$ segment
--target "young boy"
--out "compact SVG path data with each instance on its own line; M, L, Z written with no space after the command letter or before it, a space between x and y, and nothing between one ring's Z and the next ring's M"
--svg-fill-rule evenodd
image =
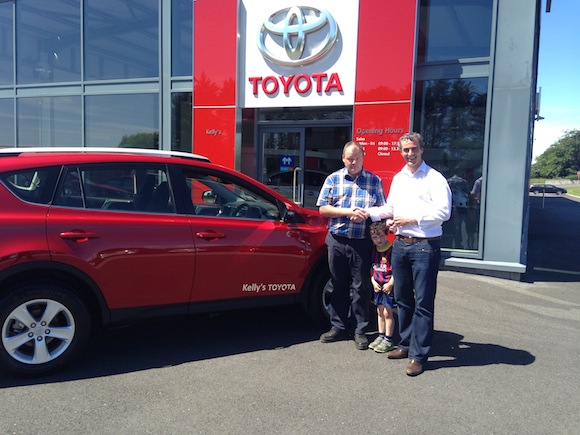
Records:
M372 275L371 280L374 291L374 302L377 307L378 325L379 336L368 347L379 353L384 353L395 349L392 339L394 328L394 320L392 310L396 305L395 304L393 295L394 281L392 277L391 254L392 250L392 244L387 238L387 232L386 219L381 221L373 222L370 227L370 233L374 246L372 252Z

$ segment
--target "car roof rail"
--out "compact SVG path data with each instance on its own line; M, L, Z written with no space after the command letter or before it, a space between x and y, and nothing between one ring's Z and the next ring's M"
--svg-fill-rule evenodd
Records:
M21 154L39 153L109 153L130 154L185 158L206 162L210 162L210 159L204 156L192 153L177 151L162 150L135 148L94 147L21 147L17 148L0 148L0 156L17 156Z

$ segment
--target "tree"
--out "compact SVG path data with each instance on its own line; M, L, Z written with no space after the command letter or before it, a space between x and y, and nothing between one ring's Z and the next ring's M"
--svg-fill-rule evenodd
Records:
M563 178L572 175L576 175L580 167L580 130L568 130L558 141L553 144L542 154L536 159L536 163L532 164L531 171L532 177L537 178Z
M159 132L147 133L138 133L131 135L124 135L121 140L118 146L120 148L136 148L155 149L159 149Z

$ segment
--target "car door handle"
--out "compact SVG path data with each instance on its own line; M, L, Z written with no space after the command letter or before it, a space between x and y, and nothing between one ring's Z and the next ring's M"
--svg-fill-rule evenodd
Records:
M302 231L294 230L288 230L286 234L290 237L297 238L303 237L303 233Z
M226 237L227 236L223 233L212 231L201 231L196 233L196 236L203 239L208 240L214 240L221 239Z
M100 238L98 234L93 232L75 231L66 231L59 234L61 238L66 240L70 240L74 241L78 243L82 243L92 239Z

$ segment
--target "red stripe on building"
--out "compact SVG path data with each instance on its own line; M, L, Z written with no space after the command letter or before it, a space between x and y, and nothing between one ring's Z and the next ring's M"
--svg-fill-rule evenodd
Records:
M409 131L411 118L416 17L417 12L416 1L407 0L396 2L386 2L382 0L365 0L360 2L359 13L357 64L353 132L353 137L365 146L365 167L381 176L385 186L388 190L393 175L403 167L404 163L398 151L397 139L403 134Z
M211 161L233 168L235 167L236 95L237 60L237 0L196 0L194 4L193 55L194 62L193 110L193 152L210 157Z

